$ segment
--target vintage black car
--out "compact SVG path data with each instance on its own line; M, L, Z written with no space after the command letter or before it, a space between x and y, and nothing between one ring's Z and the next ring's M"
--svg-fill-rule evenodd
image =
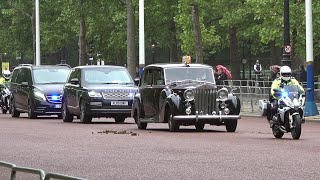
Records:
M67 82L63 90L62 105L62 117L64 122L72 122L74 116L79 116L82 123L91 123L93 117L111 117L115 119L115 121L120 123L125 121L125 118L130 117L134 96L138 89L135 85L130 75L125 67L117 66L99 66L92 65L88 66L79 66L72 69Z
M215 82L213 69L211 66L199 64L153 64L145 67L143 71L141 80L139 84L139 91L135 97L132 111L132 115L139 129L146 129L148 123L168 123L170 131L178 131L181 125L195 125L196 129L200 131L204 129L204 124L217 125L225 125L228 132L235 132L237 125L237 120L240 119L240 102L239 98L226 88L217 89Z

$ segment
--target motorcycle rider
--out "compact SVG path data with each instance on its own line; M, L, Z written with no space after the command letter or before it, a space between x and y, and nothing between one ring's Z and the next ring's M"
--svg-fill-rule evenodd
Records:
M0 79L0 84L4 84L4 83L9 81L11 77L11 72L9 70L5 70L3 71L2 72L2 77Z
M288 66L282 66L280 69L280 77L276 78L273 82L271 88L271 95L270 99L271 107L271 112L268 113L268 119L270 123L270 127L277 123L277 117L274 117L274 115L276 115L278 107L278 100L280 99L281 95L281 89L282 89L284 85L289 86L297 85L299 88L301 94L302 92L303 94L304 90L303 88L295 78L290 75L292 75L292 71L290 67ZM279 91L274 91L274 90L278 90Z

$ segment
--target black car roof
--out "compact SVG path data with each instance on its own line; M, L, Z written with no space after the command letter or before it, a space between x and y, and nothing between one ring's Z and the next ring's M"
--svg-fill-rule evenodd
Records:
M87 65L83 66L77 66L73 68L87 69L91 69L104 68L124 68L124 69L126 68L122 66L110 65Z
M16 67L14 68L16 69L23 68L38 69L69 69L71 68L67 65L41 65L25 64L21 64Z
M62 66L50 65L41 65L37 66L32 66L32 69L70 69L70 68L66 66Z
M145 67L153 67L166 68L170 68L185 67L197 67L202 68L200 67L205 68L212 68L212 66L204 64L192 64L192 63L187 65L183 63L161 63L157 64L152 64Z

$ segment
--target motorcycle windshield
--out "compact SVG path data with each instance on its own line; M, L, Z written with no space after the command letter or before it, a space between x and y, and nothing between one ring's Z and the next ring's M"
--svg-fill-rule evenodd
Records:
M285 86L283 87L283 91L282 96L286 97L284 96L286 96L291 99L298 98L299 98L299 87L296 85L292 85L290 86Z

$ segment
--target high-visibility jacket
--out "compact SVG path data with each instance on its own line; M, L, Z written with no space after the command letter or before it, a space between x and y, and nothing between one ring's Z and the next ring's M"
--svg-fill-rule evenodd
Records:
M271 89L271 94L275 99L279 99L281 97L275 96L275 92L272 90L276 89L281 90L281 86L283 85L290 86L297 85L302 93L303 91L304 93L304 89L303 88L296 79L292 77L289 81L285 81L281 79L281 77L280 77L276 79L275 79L272 84Z

